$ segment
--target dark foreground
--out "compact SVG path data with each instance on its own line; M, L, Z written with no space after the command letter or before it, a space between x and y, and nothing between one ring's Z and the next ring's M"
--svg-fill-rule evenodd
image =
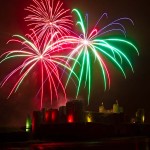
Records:
M149 150L150 148L150 138L146 137L123 137L121 138L107 138L96 141L72 141L66 142L68 141L63 142L55 141L41 141L37 140L31 141L13 142L1 143L0 149L3 150Z
M58 125L43 125L39 127L34 131L26 132L24 128L19 129L1 128L0 131L0 150L61 150L76 150L74 149L81 150L85 150L83 149L90 150L127 150L150 150L150 125L142 124L128 125L130 124L115 125L93 124L78 124Z

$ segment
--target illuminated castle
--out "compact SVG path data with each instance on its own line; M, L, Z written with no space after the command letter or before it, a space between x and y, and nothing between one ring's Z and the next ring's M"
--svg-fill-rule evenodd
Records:
M58 108L60 109L43 109L40 111L35 111L33 112L32 121L32 130L35 131L39 126L44 125L65 124L76 123L80 124L81 123L102 123L107 124L123 122L124 118L124 115L118 104L119 103L114 104L112 109L108 110L105 109L103 103L99 108L99 112L97 112L85 111L83 103L81 100L71 100L66 103L66 106L62 106Z

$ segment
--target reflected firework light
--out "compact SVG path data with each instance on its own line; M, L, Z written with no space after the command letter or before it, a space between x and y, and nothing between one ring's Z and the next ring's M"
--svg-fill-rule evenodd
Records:
M58 109L48 109L50 110L46 110L45 113L45 123L57 123L58 121Z
M72 101L68 101L66 104L66 110L67 122L71 123L74 122L84 122L84 111L83 102L80 100L70 100Z
M33 111L32 122L32 132L35 133L39 126L44 122L43 119L43 112L41 111Z
M76 115L70 114L67 116L67 122L70 123L74 123L75 121L74 120L74 116Z

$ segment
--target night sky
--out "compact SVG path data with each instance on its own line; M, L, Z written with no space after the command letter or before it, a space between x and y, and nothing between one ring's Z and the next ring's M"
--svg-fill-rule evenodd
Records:
M149 86L150 84L149 76L150 72L150 64L149 60L150 56L149 42L150 26L150 17L149 6L147 0L140 1L130 0L121 1L119 0L113 0L113 2L110 0L61 0L65 2L65 7L70 9L77 8L84 14L89 13L89 21L91 26L94 26L96 22L103 13L106 12L108 13L108 19L102 19L104 25L118 18L123 17L127 17L131 18L134 22L134 27L131 23L126 23L125 25L127 32L127 36L138 48L140 53L139 57L136 53L131 53L132 62L134 69L134 74L130 69L126 69L127 79L125 79L119 71L112 65L110 65L111 69L111 89L104 92L103 87L103 83L96 81L93 86L92 89L90 105L86 107L88 110L97 111L100 104L104 102L105 108L110 109L117 99L119 103L123 108L126 114L133 116L138 108L144 108L146 113L146 117L147 121L150 120L150 100L149 96L150 90ZM25 82L17 93L13 94L10 99L6 99L9 92L11 86L9 80L5 87L0 89L0 126L19 126L24 124L27 114L31 114L33 110L38 109L38 104L37 100L33 100L35 96L34 85L30 84L32 83L32 74ZM25 22L23 18L27 16L28 12L24 10L33 0L0 0L0 54L11 48L11 44L6 45L7 41L15 34L25 35L28 31L27 22ZM19 60L11 60L6 63L0 64L0 81L12 70ZM68 93L68 98L70 99L74 98L73 93L75 91L74 87L69 86ZM80 94L81 99L86 99L86 92L82 91ZM95 69L93 66L93 70Z

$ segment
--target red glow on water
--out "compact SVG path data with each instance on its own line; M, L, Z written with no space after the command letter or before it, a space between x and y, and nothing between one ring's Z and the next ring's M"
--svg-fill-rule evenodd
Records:
M67 119L68 123L73 123L74 122L74 118L72 114L68 115Z

